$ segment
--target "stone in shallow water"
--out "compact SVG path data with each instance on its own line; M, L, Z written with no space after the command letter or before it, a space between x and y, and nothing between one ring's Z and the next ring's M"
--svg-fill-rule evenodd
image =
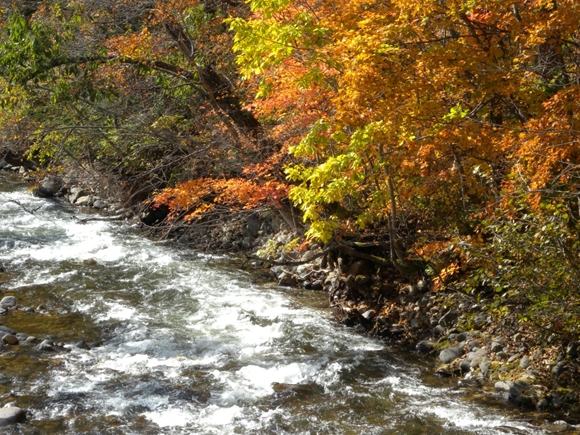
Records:
M435 342L431 340L424 340L419 342L416 346L417 351L425 353L427 353L433 350L435 346Z
M5 334L2 338L3 345L4 344L13 345L17 345L19 344L19 340L17 336L12 334Z
M29 336L25 339L24 343L27 344L35 344L39 342L39 339L33 336Z
M48 340L45 340L41 342L36 348L41 351L52 351L54 350L54 346L52 342Z
M16 297L12 296L5 296L0 302L0 307L3 308L12 308L16 306L17 302L17 301Z
M18 407L14 406L10 406L5 408L0 408L0 426L5 426L17 423L22 422L26 419L26 412L22 409Z

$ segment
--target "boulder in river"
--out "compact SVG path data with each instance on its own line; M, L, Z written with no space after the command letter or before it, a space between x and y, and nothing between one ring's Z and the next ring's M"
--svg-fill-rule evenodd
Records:
M25 421L26 417L26 411L16 406L9 406L4 408L0 408L0 426L5 426Z
M62 180L56 177L47 177L41 181L39 187L34 191L34 195L41 198L49 198L53 197L60 191L63 186Z

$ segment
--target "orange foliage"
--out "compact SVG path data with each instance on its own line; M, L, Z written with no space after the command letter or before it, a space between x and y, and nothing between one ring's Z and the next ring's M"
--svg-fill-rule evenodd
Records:
M180 184L174 188L168 188L156 195L152 206L157 207L167 205L170 210L170 218L183 217L184 220L189 221L200 219L206 214L215 210L218 205L222 205L234 210L255 208L261 205L268 206L279 206L279 200L287 195L287 184L271 181L267 181L263 183L257 183L253 181L239 178L225 179L202 178L190 180Z

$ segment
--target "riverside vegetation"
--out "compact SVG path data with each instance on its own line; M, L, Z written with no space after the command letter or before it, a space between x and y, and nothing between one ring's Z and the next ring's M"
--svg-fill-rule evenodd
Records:
M197 1L91 2L82 0L46 2L32 0L18 4L2 1L0 60L2 99L0 122L4 166L20 168L39 182L37 194L66 196L73 203L111 210L116 219L136 213L153 232L202 249L246 251L248 265L272 267L259 272L265 278L272 272L281 285L298 285L328 292L338 320L374 335L409 344L439 357L438 373L502 393L518 405L564 417L574 424L579 415L578 375L580 344L579 180L580 6L574 1L371 1Z

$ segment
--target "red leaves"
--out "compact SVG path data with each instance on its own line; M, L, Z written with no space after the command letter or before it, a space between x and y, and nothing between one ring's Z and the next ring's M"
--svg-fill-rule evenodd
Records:
M175 187L165 189L154 197L153 206L167 205L170 209L169 219L174 219L182 216L187 221L202 218L204 214L214 211L218 205L227 206L230 210L251 209L261 206L278 206L280 199L286 197L288 188L286 184L275 181L257 182L240 178L224 179L200 178L182 183Z

